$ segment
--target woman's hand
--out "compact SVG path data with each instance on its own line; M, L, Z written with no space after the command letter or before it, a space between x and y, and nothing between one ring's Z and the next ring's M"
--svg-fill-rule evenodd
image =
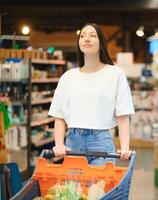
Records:
M66 154L66 153L70 151L70 148L65 146L66 145L56 145L58 146L54 146L53 149L54 153L56 157L63 158Z
M121 155L120 159L123 160L128 160L133 152L134 154L135 152L136 151L128 150L117 150L117 153L121 154Z

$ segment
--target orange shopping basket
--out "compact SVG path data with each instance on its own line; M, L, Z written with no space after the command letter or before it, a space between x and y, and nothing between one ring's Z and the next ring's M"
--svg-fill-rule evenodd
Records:
M50 150L43 150L40 157L39 157L37 165L33 175L24 188L13 197L12 200L31 200L38 196L43 196L47 193L48 189L57 183L63 185L69 181L73 181L81 184L82 192L87 193L88 189L92 184L97 182L101 180L105 180L106 184L104 189L106 194L99 200L128 200L131 181L136 156L133 152L130 158L128 167L123 167L115 166L112 162L108 162L103 166L92 166L88 165L87 156L118 158L120 158L120 154L101 152L87 152L83 153L77 152L71 152L66 155L62 164L48 163L47 164L47 160L53 156L53 152Z

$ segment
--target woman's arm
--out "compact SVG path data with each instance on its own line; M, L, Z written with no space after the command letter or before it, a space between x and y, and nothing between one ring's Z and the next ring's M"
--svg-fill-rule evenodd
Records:
M121 150L117 151L121 153L121 159L124 160L128 159L130 156L132 151L130 150L129 149L130 144L129 140L130 142L129 135L129 117L128 115L125 115L121 116L117 116L117 120L119 132L119 136L121 148Z
M55 145L57 146L64 145L64 139L66 132L66 124L64 120L64 119L59 118L55 118L54 134L55 141Z
M65 152L70 151L70 148L66 147L64 144L64 139L66 134L67 126L64 119L59 118L55 118L54 134L55 143L55 147L53 149L56 156L62 157L67 153Z

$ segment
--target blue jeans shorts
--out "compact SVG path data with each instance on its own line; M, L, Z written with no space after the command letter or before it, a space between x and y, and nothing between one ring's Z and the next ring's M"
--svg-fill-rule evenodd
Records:
M87 129L80 128L69 128L67 133L66 140L66 146L70 147L73 152L78 151L76 152L93 151L98 151L102 152L114 153L115 151L115 147L112 140L111 136L108 130ZM105 158L101 157L97 158L93 157L88 157L88 161L90 165L95 165L99 166L103 165L108 161L110 161L114 163L115 165L115 159L113 158Z

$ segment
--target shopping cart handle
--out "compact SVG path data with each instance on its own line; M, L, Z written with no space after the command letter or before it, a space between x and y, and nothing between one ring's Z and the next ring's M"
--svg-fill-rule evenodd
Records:
M46 149L42 150L42 151L40 155L40 157L47 158L45 159L50 159L55 157L54 151L53 150Z
M87 151L85 152L69 152L65 155L76 156L82 156L89 157L90 156L95 157L99 157L114 158L120 158L120 154L112 153L103 152L91 151Z
M99 157L114 158L120 158L120 154L116 153L99 152L95 151L78 152L74 151L76 152L70 152L72 151L68 152L67 151L66 156L81 156L90 157L88 156ZM47 159L51 159L51 158L55 157L54 151L46 149L44 150L43 150L40 156L41 157L43 157Z

